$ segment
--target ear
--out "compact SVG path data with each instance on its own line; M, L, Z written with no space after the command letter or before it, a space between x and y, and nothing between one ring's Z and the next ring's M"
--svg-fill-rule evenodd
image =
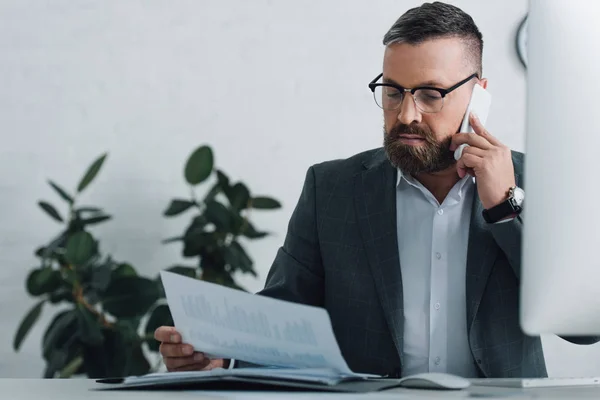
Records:
M485 89L487 89L487 85L488 81L487 78L483 78L479 80L479 84Z

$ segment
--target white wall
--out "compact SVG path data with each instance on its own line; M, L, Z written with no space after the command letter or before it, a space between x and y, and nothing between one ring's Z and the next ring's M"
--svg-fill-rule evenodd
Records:
M366 85L381 70L382 36L400 14L420 1L380 0L376 1L310 0L292 2L225 0L94 0L3 0L0 4L0 198L0 331L0 377L35 377L41 375L40 336L52 313L49 309L18 355L12 352L11 343L17 324L34 301L25 295L23 279L36 262L31 252L57 231L57 225L47 218L35 204L40 197L61 204L46 182L49 177L72 189L86 166L101 152L111 152L101 173L82 200L103 206L116 220L97 229L103 249L150 275L180 260L178 245L163 246L159 240L180 233L187 219L167 220L160 215L171 197L188 194L182 179L182 164L194 147L205 142L214 147L217 164L235 179L242 179L255 192L280 198L285 206L281 211L255 214L256 225L276 233L270 238L248 244L260 273L260 279L242 278L242 283L253 292L261 287L276 250L283 239L287 223L298 196L307 167L315 162L342 157L381 145L382 119ZM489 123L490 131L514 149L524 150L524 73L514 50L514 32L527 7L526 0L495 2L466 0L453 2L471 13L483 31L485 42L484 68L495 100ZM600 347L576 347L552 338L546 341L549 370L553 375L600 374Z

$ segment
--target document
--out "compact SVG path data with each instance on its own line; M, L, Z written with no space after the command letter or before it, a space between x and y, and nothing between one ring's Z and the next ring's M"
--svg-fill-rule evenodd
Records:
M202 379L206 379L233 376L231 377L262 378L267 377L273 380L285 380L310 383L315 383L327 385L334 385L352 378L348 376L341 376L330 369L315 369L305 368L301 369L291 368L263 367L265 368L241 368L233 370L219 368L206 371L192 371L157 373L153 373L140 376L131 376L124 379L125 385L142 385L146 383L152 385L159 384L195 382ZM355 377L359 380L363 377Z
M183 342L191 344L197 351L201 351L213 357L241 360L263 366L280 367L274 370L260 369L260 373L303 374L321 378L370 377L374 375L357 374L350 370L342 355L334 334L328 313L323 309L270 298L179 275L171 272L161 271L161 278L176 329L181 333ZM286 372L285 368L298 370Z

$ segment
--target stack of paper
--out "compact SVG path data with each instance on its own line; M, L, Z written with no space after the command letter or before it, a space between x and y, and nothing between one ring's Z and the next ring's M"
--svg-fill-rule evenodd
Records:
M208 371L170 372L149 374L141 376L134 376L125 378L123 382L126 385L134 385L138 386L146 384L154 385L159 384L196 382L200 379L205 379L223 377L267 378L271 380L280 380L322 384L327 385L335 385L341 382L350 381L354 379L350 377L343 377L333 370L323 369L313 369L307 368L303 369L271 368L243 368L232 370L219 368Z
M189 343L197 350L216 358L234 359L271 367L283 367L287 369L254 369L242 373L272 375L276 371L287 376L309 376L323 380L373 377L373 375L355 374L346 364L334 335L330 319L325 309L278 300L253 294L163 271L161 277L168 303L176 328L181 334L184 343Z

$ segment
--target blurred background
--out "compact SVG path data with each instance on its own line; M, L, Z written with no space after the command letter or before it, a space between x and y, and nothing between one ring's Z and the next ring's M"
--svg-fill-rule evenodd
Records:
M61 225L47 216L37 204L41 199L54 204L60 213L66 213L65 205L48 183L48 178L73 192L87 167L103 153L109 154L95 180L80 196L80 203L100 206L113 219L90 228L103 251L134 266L140 275L155 276L162 268L185 263L179 243L163 244L164 239L182 234L190 221L190 215L167 218L163 215L172 198L189 198L189 188L184 179L185 161L198 146L209 145L214 153L214 164L235 182L242 181L253 194L273 197L282 204L278 209L252 211L252 223L270 235L256 240L241 239L258 275L236 273L236 281L251 292L260 290L278 247L282 242L308 167L314 163L349 156L382 144L382 111L375 105L367 85L381 70L384 33L401 14L421 1L403 0L352 1L192 0L45 0L3 0L0 4L0 230L0 338L0 377L40 377L44 370L40 338L56 310L46 306L18 352L13 351L13 337L22 318L36 302L24 288L29 272L39 264L33 252L59 232ZM494 99L487 128L512 149L524 151L526 69L519 59L516 44L517 29L527 12L527 0L485 1L450 1L472 15L484 35L484 72ZM600 345L577 347L552 336L543 338L550 376L600 375Z

